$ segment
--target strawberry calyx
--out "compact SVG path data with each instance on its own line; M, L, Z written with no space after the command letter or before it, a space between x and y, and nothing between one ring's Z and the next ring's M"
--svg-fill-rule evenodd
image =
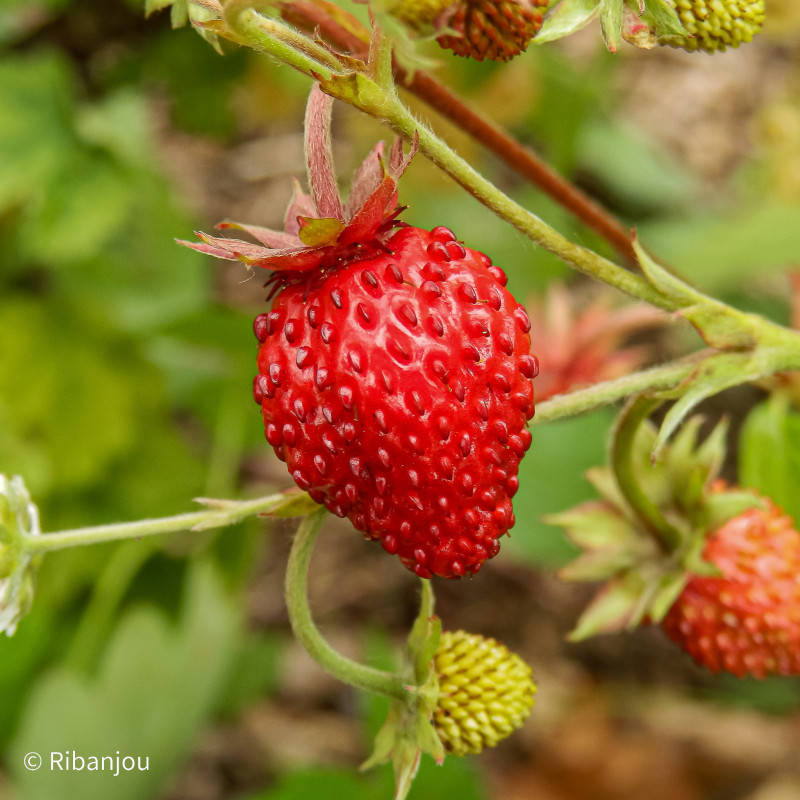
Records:
M550 523L563 527L570 538L583 552L560 572L560 578L569 581L605 582L570 635L572 641L661 621L693 575L719 576L719 569L703 557L707 540L725 521L762 502L754 492L728 487L718 479L725 452L726 423L719 423L703 442L697 443L702 417L695 417L688 421L654 465L650 459L658 435L655 427L648 422L639 425L632 445L631 462L633 478L653 507L644 515L625 489L626 478L621 479L610 467L591 469L586 476L601 497L546 519ZM652 530L656 514L675 535L669 547Z
M398 181L410 163L417 149L416 138L409 153L404 155L401 139L396 139L386 158L384 142L378 142L354 174L349 198L345 203L340 196L332 159L330 128L332 99L316 85L312 89L307 107L305 127L305 147L310 193L303 192L297 180L285 216L283 231L230 221L219 223L217 229L242 231L253 238L254 242L196 232L200 243L177 240L180 244L202 253L228 260L239 260L247 266L265 268L277 274L269 281L279 286L302 278L302 273L314 273L339 267L356 258L362 258L386 250L386 243L394 228L404 226L397 218L404 208L398 206Z

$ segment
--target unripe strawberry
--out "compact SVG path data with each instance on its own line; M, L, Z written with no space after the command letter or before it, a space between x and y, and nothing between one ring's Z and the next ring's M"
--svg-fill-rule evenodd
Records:
M520 657L492 639L462 631L443 632L434 660L434 668L439 678L439 700L433 716L434 726L447 751L458 756L480 753L485 747L494 747L521 725L531 712L537 687L531 678L531 669Z
M663 620L664 631L699 663L715 673L723 669L741 678L748 673L761 679L769 674L800 675L800 536L791 519L767 498L763 498L765 508L751 508L729 520L708 538L703 553L704 559L718 568L721 574L717 577L693 575Z
M765 0L672 0L681 22L690 36L686 37L673 37L664 39L664 43L691 51L702 50L709 53L725 51L727 47L737 47L743 43L750 42L762 27L765 17Z
M387 171L378 147L357 173L349 207L339 201L323 134L318 131L307 148L313 196L296 194L287 214L287 233L230 224L253 235L261 245L201 235L205 244L191 246L203 252L274 270L269 282L277 293L270 311L257 317L254 327L260 345L254 395L262 409L266 437L300 488L396 556L420 577L459 577L475 572L500 549L498 539L515 523L510 499L518 489L518 464L532 440L526 426L534 411L532 379L539 368L530 350L530 319L505 288L506 276L488 257L461 244L448 228L421 229L398 224L396 182L407 163L398 144L391 154ZM324 115L324 94L313 94L307 124L313 133Z

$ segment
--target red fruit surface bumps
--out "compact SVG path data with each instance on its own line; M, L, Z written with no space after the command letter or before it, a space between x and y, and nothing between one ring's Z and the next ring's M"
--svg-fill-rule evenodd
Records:
M720 569L723 577L708 577L693 575L662 623L666 633L686 650L695 660L715 673L723 669L741 678L748 673L761 679L769 674L800 675L800 535L789 517L765 497L766 509L749 509L730 520L709 537L704 549L703 557Z
M505 287L505 275L482 254L464 247L449 230L403 227L386 240L384 250L369 249L365 258L353 258L333 269L300 274L277 293L270 313L258 317L254 326L260 345L254 395L262 407L266 437L298 486L392 553L419 576L459 577L474 572L500 549L498 540L514 523L511 500L518 487L517 468L532 439L525 425L534 412L532 379L539 367L530 353L529 319Z

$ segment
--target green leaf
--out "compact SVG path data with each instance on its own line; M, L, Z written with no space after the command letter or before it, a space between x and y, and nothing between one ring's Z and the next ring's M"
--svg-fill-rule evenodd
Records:
M72 72L64 60L55 54L34 53L26 56L6 57L0 63L0 161L3 165L0 175L0 211L41 195L43 184L50 184L53 176L69 162L76 139L71 128L72 100L74 89Z
M572 34L584 27L599 13L601 0L561 0L548 14L541 29L533 41L539 44L556 40Z
M325 800L384 800L391 796L391 784L387 787L386 782L377 780L373 775L359 776L350 769L314 768L282 774L275 787L265 792L250 796L245 800L311 800L311 798L325 798Z
M795 520L800 520L800 494L797 489L800 472L800 415L791 410L787 398L777 393L768 401L757 406L748 416L742 429L739 447L739 480L741 485L755 489L769 497Z
M31 260L64 266L102 253L112 237L122 226L132 207L134 200L129 176L107 157L76 151L68 164L52 176L52 188L28 205L18 232L23 256Z
M4 345L0 350L0 408L11 424L11 432L38 453L43 473L29 476L40 486L55 482L62 488L79 486L101 478L119 455L134 445L139 415L145 412L158 387L152 370L130 358L124 359L125 349L106 327L92 324L64 305L56 307L20 301L6 304L0 320L0 340ZM0 459L12 472L16 465L7 461L7 453L0 451ZM57 318L57 332L54 336L54 322Z
M214 706L237 649L241 620L239 606L224 591L209 563L196 563L190 571L179 626L170 625L161 613L151 608L137 608L125 616L108 647L98 674L90 678L59 667L45 674L33 688L27 702L19 733L10 747L12 755L8 763L21 794L30 800L60 797L79 797L85 800L145 800L160 795L164 783L188 753ZM115 778L112 771L49 770L50 754L67 752L82 756L128 756L149 758L149 769L123 772ZM31 750L42 754L46 766L35 773L23 768L23 756Z
M800 225L800 204L766 197L757 192L752 194L752 204L742 207L728 207L711 214L702 209L693 212L690 218L677 218L642 224L639 230L651 248L669 263L679 265L682 272L710 290L739 289L743 281L750 280L757 274L760 279L785 270L787 264L795 263L797 256L797 232Z

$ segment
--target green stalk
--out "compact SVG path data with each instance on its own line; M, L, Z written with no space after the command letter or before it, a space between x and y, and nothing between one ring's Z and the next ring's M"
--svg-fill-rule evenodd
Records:
M348 103L383 122L389 128L408 141L419 140L419 149L458 183L496 214L511 224L533 241L578 270L657 307L672 311L680 307L679 303L663 294L642 278L587 249L573 243L538 217L515 202L481 175L426 126L417 120L398 97L391 73L391 47L385 36L376 28L369 48L373 61L367 65L368 74L354 72L342 73L342 65L326 50L283 23L246 10L225 14L231 31L219 33L237 42L262 51L317 80L325 92Z
M264 513L274 512L293 501L293 495L275 494L255 499L243 501L208 501L214 504L206 510L166 517L80 528L32 536L27 534L22 537L22 550L31 554L120 540L191 530L197 531L232 525L252 516Z
M307 578L310 560L316 540L326 516L325 509L320 510L304 517L294 538L287 566L285 593L288 612L293 632L313 660L325 670L343 682L361 689L395 698L407 703L413 698L413 694L400 676L361 664L339 653L324 639L313 620L308 602Z
M681 361L656 367L615 379L599 383L595 385L551 398L536 405L536 411L533 423L540 424L595 410L603 406L645 391L661 391L677 387L696 371L700 358L695 356Z

